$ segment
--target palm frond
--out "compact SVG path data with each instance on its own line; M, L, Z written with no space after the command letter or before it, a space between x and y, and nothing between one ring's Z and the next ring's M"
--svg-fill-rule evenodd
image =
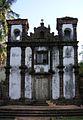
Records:
M7 0L7 3L11 5L17 1L18 0Z
M19 18L19 14L18 14L11 9L10 10L9 8L8 13L11 18Z

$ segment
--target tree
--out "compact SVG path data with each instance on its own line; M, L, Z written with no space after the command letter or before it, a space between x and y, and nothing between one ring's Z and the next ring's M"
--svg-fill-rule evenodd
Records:
M11 5L15 2L17 1L15 0L0 0L0 63L4 63L3 62L6 57L6 53L5 55L6 49L6 47L4 43L6 41L8 29L7 28L7 24L6 19L14 19L19 17L19 14L15 13L11 8Z
M20 15L16 13L11 9L11 5L15 2L17 1L15 0L0 0L0 9L1 7L0 12L0 19L2 23L5 36L6 34L7 36L7 26L6 19L18 18L19 16Z
M5 45L1 44L0 45L0 65L5 64L6 54L6 49Z

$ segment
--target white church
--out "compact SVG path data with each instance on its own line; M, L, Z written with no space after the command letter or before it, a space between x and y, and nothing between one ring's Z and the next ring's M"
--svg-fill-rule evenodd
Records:
M56 104L61 103L67 103L72 104L77 102L79 98L78 79L79 81L78 58L78 51L77 30L77 25L78 19L76 18L68 17L65 17L61 18L57 18L57 26L56 28L58 32L58 35L54 35L53 31L51 34L50 30L50 26L46 27L45 26L43 21L41 21L40 26L36 27L34 27L34 33L30 33L30 35L28 35L29 24L27 19L19 19L9 20L7 21L8 25L8 34L7 51L7 55L6 76L6 92L8 100L16 104L17 101L22 101L22 103L28 103L26 104L37 102L45 102L49 100L55 102Z

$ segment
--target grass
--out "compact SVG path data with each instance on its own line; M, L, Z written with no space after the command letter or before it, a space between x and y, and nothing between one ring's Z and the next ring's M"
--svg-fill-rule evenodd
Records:
M83 116L73 116L71 117L55 117L51 120L83 120Z

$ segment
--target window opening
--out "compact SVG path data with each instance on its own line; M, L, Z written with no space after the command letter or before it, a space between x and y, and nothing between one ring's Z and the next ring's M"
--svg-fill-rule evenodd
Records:
M65 39L70 40L71 36L71 31L68 29L67 28L64 32L64 35Z
M36 58L36 64L48 64L48 52L46 51L37 51Z

